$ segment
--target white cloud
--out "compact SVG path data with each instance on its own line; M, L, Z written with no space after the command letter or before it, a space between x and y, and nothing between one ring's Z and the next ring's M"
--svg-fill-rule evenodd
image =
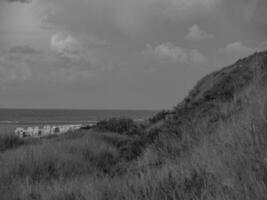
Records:
M82 48L78 42L77 39L72 36L72 35L64 33L57 33L53 35L52 35L50 43L50 48L57 53L65 57L72 57L80 51L82 50Z
M154 51L154 53L162 58L168 58L174 61L180 62L180 63L184 64L188 62L188 56L187 52L183 49L179 47L176 47L172 45L169 43L165 44L162 44L156 47Z
M251 48L246 46L240 42L235 42L228 44L223 50L223 52L227 54L228 55L233 56L235 58L240 58L248 56L251 54L252 54L257 50L253 48Z
M110 43L105 40L98 39L98 38L91 35L76 37L68 33L64 32L60 32L53 35L52 36L50 42L50 48L60 56L72 59L81 60L81 61L86 60L92 63L97 62L98 59L96 58L98 53L101 54L101 51L110 46Z
M143 52L143 54L149 56L153 56L154 58L169 62L177 62L181 64L200 64L202 65L207 63L207 58L197 50L195 49L188 49L175 46L170 43L166 43L157 46L154 48L151 47L151 45L147 45L146 49Z
M199 26L195 24L191 27L190 27L188 32L186 36L186 39L193 41L197 41L206 39L213 38L213 35L206 32L207 31L201 30Z

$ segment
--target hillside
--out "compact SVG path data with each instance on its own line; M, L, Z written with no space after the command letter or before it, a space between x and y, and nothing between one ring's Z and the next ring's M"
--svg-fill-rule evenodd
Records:
M155 129L157 133L158 137L152 145L164 161L177 163L182 168L177 171L185 171L190 174L191 178L186 180L191 182L193 188L182 192L182 199L217 199L266 199L267 189L267 136L266 131L267 125L266 121L267 63L267 52L261 52L240 60L232 65L210 74L200 80L186 98L171 111L164 118ZM191 195L197 191L197 194Z
M118 127L122 121L112 119L100 124L96 130L83 130L77 133L70 133L64 136L35 141L20 141L14 139L16 145L2 145L0 156L0 199L17 200L51 200L85 200L89 199L118 200L160 200L164 199L173 200L227 200L265 200L267 192L267 123L266 119L267 85L267 52L260 52L238 61L232 65L210 74L200 80L187 97L170 111L159 113L150 123L136 125L131 121L124 120L124 126ZM8 138L8 144L13 142L12 138ZM107 132L111 128L113 133Z

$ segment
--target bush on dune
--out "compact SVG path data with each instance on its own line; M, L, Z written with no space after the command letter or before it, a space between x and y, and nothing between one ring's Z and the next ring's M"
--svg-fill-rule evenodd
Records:
M150 118L149 117L149 122L152 123L156 123L158 122L166 119L166 117L172 114L175 114L171 111L167 110L163 110L157 113L153 116Z
M121 134L126 134L126 133L135 129L137 129L137 126L133 120L129 118L125 118L123 117L121 118L112 118L107 120L103 120L99 121L96 125L96 129L100 131L107 132L115 132Z
M17 148L17 147L22 145L26 143L25 142L24 140L19 138L18 136L12 135L0 135L0 152L5 151L9 149L12 149Z

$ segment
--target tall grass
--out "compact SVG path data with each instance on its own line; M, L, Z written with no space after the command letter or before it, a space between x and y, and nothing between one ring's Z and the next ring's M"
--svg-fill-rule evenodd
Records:
M27 144L0 153L0 199L7 200L89 200L93 199L100 200L160 200L164 199L173 200L265 200L267 192L267 131L266 88L258 82L258 77L247 86L247 76L236 86L233 82L229 87L224 84L216 84L223 88L221 92L214 89L201 99L197 91L181 106L177 106L170 118L164 116L165 120L157 125L141 131L141 134L125 134L125 130L118 133L103 132L85 131L45 140L38 145ZM238 75L237 70L230 78L235 79ZM226 98L220 99L226 90ZM106 121L103 127L109 127ZM222 78L228 80L224 73ZM245 90L240 88L246 85Z
M222 116L232 111L231 103L220 106L221 117L216 123L216 128L208 127L208 120L199 122L193 127L184 126L178 130L174 127L167 129L161 128L154 139L146 144L138 156L133 159L127 160L123 155L122 149L134 144L138 145L138 140L128 136L111 133L102 133L88 132L80 134L80 137L69 139L63 138L52 139L40 145L34 145L23 146L15 150L5 152L1 154L1 161L0 176L1 184L0 191L2 199L15 199L28 200L32 199L49 200L77 199L81 200L88 199L128 199L132 200L143 199L159 200L164 199L206 199L210 200L217 199L250 199L261 200L266 198L267 184L267 165L265 159L267 155L267 137L266 132L267 124L263 110L264 101L258 99L254 96L245 106L247 108L226 118ZM168 122L169 125L175 122Z
M7 135L0 135L0 152L5 151L9 149L12 149L24 144L25 142L25 141L14 135L9 135L9 134Z

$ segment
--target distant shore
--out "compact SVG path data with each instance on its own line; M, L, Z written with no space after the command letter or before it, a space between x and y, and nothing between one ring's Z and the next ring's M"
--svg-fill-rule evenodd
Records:
M24 128L37 126L56 125L80 124L85 125L91 122L96 122L100 120L107 119L113 117L119 117L123 116L131 118L136 121L140 121L148 118L154 115L158 111L146 110L74 110L52 109L0 109L0 134L7 134L14 133L14 130L19 127Z

